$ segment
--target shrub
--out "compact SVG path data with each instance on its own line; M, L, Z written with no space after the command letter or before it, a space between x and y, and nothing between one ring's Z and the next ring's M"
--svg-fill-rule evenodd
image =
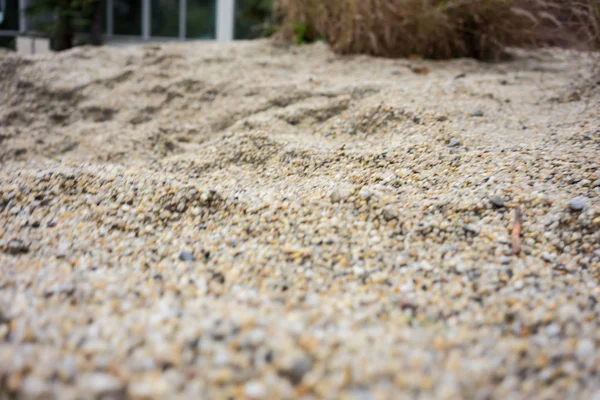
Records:
M588 19L589 21L586 25L588 30L587 34L592 40L592 45L596 50L600 50L600 1L594 0L589 0L589 15Z
M281 35L296 40L298 35L294 28L300 26L308 26L340 53L361 53L379 56L404 57L415 55L431 58L471 57L483 59L495 59L501 57L507 47L574 46L600 44L600 6L598 0L280 0L277 11L283 22Z
M33 23L35 30L51 37L54 50L61 51L73 47L75 34L78 29L90 29L90 43L97 45L101 44L101 27L102 5L100 0L30 0L27 11Z
M235 39L249 39L266 36L270 36L273 32L274 28L272 18L273 0L236 0L236 12Z

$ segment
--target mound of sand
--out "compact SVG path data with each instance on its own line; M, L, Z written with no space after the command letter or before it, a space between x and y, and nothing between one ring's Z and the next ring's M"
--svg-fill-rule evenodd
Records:
M287 48L265 41L224 44L194 43L112 48L83 48L39 58L0 54L0 391L18 396L69 398L390 398L589 397L599 393L600 333L600 172L599 91L581 92L575 84L589 72L589 60L577 53L553 51L517 54L511 63L485 64L470 60L435 62L334 56L323 44ZM519 254L514 254L512 233L517 207L523 215Z

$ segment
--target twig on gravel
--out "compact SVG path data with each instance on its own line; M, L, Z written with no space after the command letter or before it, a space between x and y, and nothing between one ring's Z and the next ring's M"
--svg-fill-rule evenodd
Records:
M512 231L512 251L513 255L518 255L521 250L521 242L520 237L522 225L522 216L521 211L519 206L515 210L515 219Z

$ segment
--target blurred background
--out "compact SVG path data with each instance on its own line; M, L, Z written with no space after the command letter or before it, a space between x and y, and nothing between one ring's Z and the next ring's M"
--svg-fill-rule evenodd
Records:
M278 37L300 44L324 39L337 53L355 53L389 57L421 57L439 59L466 57L489 60L502 58L509 47L532 48L555 46L587 50L600 48L600 0L371 0L367 1L345 0L0 0L0 45L12 48L21 47L34 52L44 49L63 50L79 45L119 44L154 41L213 40L224 41L265 37L277 33Z
M47 37L52 39L52 47L56 50L62 50L76 45L144 41L154 41L210 39L224 40L257 38L265 35L272 13L272 0L0 0L0 7L3 17L0 21L0 46L4 47L15 48L17 36Z

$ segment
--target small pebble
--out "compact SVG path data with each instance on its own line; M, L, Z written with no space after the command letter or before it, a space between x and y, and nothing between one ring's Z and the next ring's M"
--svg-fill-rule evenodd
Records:
M571 211L575 211L576 212L581 211L584 209L586 205L584 200L577 198L571 200L567 203Z
M479 228L476 226L472 224L464 224L463 226L463 230L466 232L473 234L478 234L479 232Z
M87 391L100 397L113 396L121 392L123 385L115 376L104 373L90 373L80 377L79 382L82 389Z
M560 325L556 324L552 324L548 326L547 325L546 332L547 334L552 337L559 335L561 331L561 329Z
M344 201L348 198L350 194L349 191L341 188L337 188L330 194L330 198L333 203L338 203Z
M595 353L595 346L593 341L589 339L583 339L578 343L577 348L577 357L581 360L583 360L587 358L593 357Z
M40 378L35 376L27 376L24 381L22 388L23 392L27 398L35 399L39 398L41 399L50 397L51 391L50 385Z
M300 357L293 361L291 368L281 371L281 375L282 375L288 378L292 384L296 385L302 381L302 379L307 372L311 370L312 366L312 362L310 358L306 357Z
M490 199L492 203L495 207L500 208L504 207L506 202L505 201L502 197L498 196L494 196Z
M195 261L195 257L192 252L186 251L182 251L179 255L179 260L186 262L190 262Z
M517 280L514 285L515 289L517 290L521 290L524 286L524 282L521 280Z
M552 262L556 259L556 255L550 253L546 251L543 251L540 256L544 261L548 262Z
M7 247L7 252L12 255L16 255L26 253L29 251L29 245L23 241L18 239L17 239L9 241Z
M261 399L266 398L267 394L266 389L262 383L258 381L250 381L245 385L244 389L244 393L248 398L253 399Z
M386 221L390 221L398 218L398 213L396 207L392 206L386 206L382 211L383 216Z
M448 143L448 147L455 147L460 146L461 142L456 138L451 138L449 142Z

